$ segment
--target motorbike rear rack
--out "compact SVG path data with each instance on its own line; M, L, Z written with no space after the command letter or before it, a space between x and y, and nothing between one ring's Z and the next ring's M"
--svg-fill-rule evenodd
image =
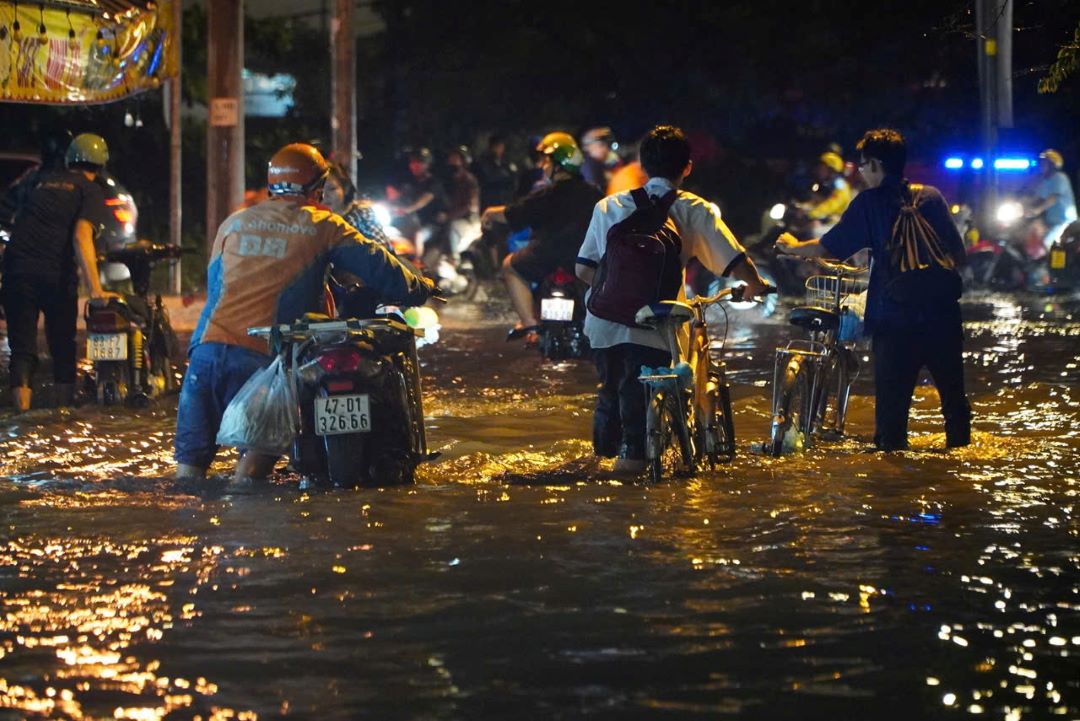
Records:
M291 324L279 324L275 326L248 327L247 335L269 337L276 331L283 337L296 338L307 338L329 333L363 334L369 332L387 332L406 333L418 337L424 337L424 329L416 329L400 321L380 318L381 319L337 319L333 320L303 321Z

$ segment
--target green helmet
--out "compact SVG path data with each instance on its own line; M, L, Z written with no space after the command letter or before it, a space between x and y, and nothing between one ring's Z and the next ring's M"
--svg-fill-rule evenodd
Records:
M571 173L580 173L584 158L576 142L572 136L563 132L553 132L546 135L536 147L537 151L549 156L556 165Z
M103 138L95 134L84 133L75 137L68 147L66 154L66 162L69 167L76 164L88 164L103 167L107 164L109 156L107 145Z

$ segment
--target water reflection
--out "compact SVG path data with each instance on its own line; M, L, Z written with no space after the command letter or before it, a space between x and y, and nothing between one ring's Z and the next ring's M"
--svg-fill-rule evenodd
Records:
M498 327L448 328L440 352L424 356L431 445L445 455L420 471L416 488L301 496L284 475L270 493L249 498L197 498L173 493L164 481L173 418L168 407L137 416L88 410L0 421L0 496L8 539L0 547L0 705L46 718L431 718L589 717L898 718L952 718L961 713L1016 720L1080 715L1076 684L1080 566L1077 518L1079 324L1069 303L1052 307L991 295L969 310L968 368L976 421L973 446L945 452L937 393L920 385L912 410L912 451L884 456L867 452L874 417L865 376L850 411L851 438L777 460L754 451L767 432L769 349L788 332L778 319L731 335L726 349L734 388L739 454L731 465L693 479L656 486L616 480L589 456L594 373L587 364L549 366L501 341Z
M194 596L209 579L223 548L199 546L196 538L164 536L149 542L122 543L101 538L67 534L62 537L30 537L13 539L0 546L0 566L5 567L0 625L0 658L5 659L5 678L0 678L1 706L59 719L159 719L184 708L205 719L254 719L256 714L234 710L214 702L218 686L201 676L189 678L168 675L168 664L154 658L153 648L178 626L188 624L200 615Z

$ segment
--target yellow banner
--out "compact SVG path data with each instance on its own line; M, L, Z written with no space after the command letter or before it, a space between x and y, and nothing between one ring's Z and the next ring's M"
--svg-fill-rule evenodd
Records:
M40 6L36 3L0 2L0 101L52 104L91 104L111 101L158 87L162 81L176 75L179 42L178 29L173 27L172 0L162 0L146 9L133 7L119 14L92 14Z

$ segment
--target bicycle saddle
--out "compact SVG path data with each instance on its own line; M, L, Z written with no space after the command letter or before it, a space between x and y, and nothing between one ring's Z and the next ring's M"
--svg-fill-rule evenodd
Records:
M818 331L833 330L839 327L840 319L838 314L828 309L812 306L800 306L794 308L790 311L789 320L791 324L805 328L810 331Z
M635 316L635 323L641 326L654 327L663 320L669 318L676 321L683 322L690 320L694 314L692 308L687 304L677 301L662 301L645 306L638 310Z

